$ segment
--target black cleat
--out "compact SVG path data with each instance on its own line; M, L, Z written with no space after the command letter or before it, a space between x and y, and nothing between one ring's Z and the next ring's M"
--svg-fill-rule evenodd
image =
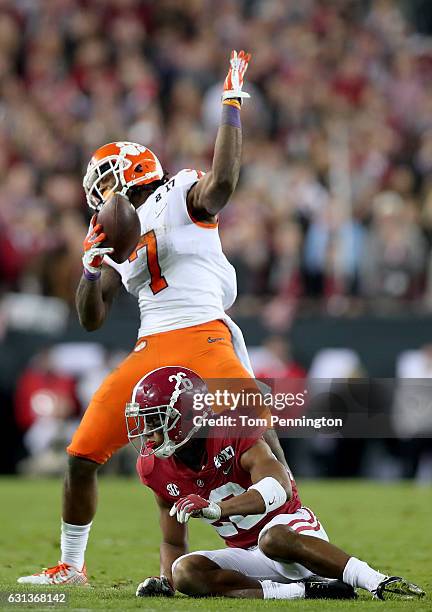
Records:
M316 576L312 576L304 580L305 588L305 599L355 599L358 597L356 592L353 587L337 579L329 579Z
M374 599L385 600L393 600L398 599L407 600L422 598L426 593L418 585L408 582L403 577L391 576L384 579L373 593Z
M165 576L157 577L153 576L147 578L141 583L137 586L136 595L137 597L158 596L172 597L175 593L175 591Z

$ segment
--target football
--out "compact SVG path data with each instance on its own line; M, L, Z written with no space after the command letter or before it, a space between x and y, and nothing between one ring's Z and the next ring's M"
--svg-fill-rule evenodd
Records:
M136 247L139 239L141 230L140 221L135 209L126 197L118 193L114 193L106 202L102 207L97 217L97 222L101 224L106 235L106 239L103 243L102 247L112 247L115 251L109 256L117 263L122 263L127 260Z

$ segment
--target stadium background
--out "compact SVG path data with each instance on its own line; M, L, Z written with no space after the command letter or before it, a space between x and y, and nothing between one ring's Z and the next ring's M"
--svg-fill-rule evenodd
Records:
M252 96L243 109L244 148L241 180L231 202L221 216L220 229L226 254L238 271L239 296L231 314L243 329L258 374L270 377L397 377L428 378L432 376L432 80L432 5L426 1L292 0L91 0L0 0L0 472L54 474L63 471L63 448L95 387L134 342L139 317L135 303L122 294L103 329L90 335L79 328L73 304L75 289L81 274L81 250L89 218L80 181L92 150L111 140L135 140L153 148L171 175L184 167L209 168L219 115L220 92L230 48L244 48L253 54L246 85ZM387 440L335 440L324 437L286 442L285 449L296 474L310 476L369 476L386 479L408 477L423 481L432 480L430 440L416 438L416 426ZM110 470L129 473L133 462L126 452Z

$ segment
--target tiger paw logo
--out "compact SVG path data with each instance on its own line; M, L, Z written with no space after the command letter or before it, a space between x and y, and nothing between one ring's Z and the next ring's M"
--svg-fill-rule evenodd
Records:
M147 345L147 341L145 340L143 340L136 345L134 349L134 352L138 352L144 349Z
M120 156L133 155L138 155L147 151L145 146L130 142L125 141L121 141L116 143L117 146L120 150Z

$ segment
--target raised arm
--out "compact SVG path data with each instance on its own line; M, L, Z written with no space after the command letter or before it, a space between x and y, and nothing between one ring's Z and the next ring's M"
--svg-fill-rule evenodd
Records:
M236 186L240 171L242 140L242 136L240 116L241 100L250 95L242 91L244 75L250 60L250 53L232 51L229 71L225 80L222 98L222 112L221 123L217 134L211 170L190 189L187 198L188 209L194 218L201 221L213 223L218 212L226 205Z
M95 223L94 216L83 244L84 249L83 262L84 271L76 292L76 306L81 326L88 331L93 331L101 327L105 320L113 300L121 285L121 277L114 269L107 265L102 266L103 258L105 254L112 252L112 248L100 248L101 243L106 239L101 226Z
M136 596L170 596L174 595L172 575L172 565L176 559L184 554L188 551L187 544L187 526L179 523L169 514L170 508L159 496L155 495L155 498L158 505L160 514L159 521L162 537L162 541L160 547L160 577L154 576L147 578L138 586Z

